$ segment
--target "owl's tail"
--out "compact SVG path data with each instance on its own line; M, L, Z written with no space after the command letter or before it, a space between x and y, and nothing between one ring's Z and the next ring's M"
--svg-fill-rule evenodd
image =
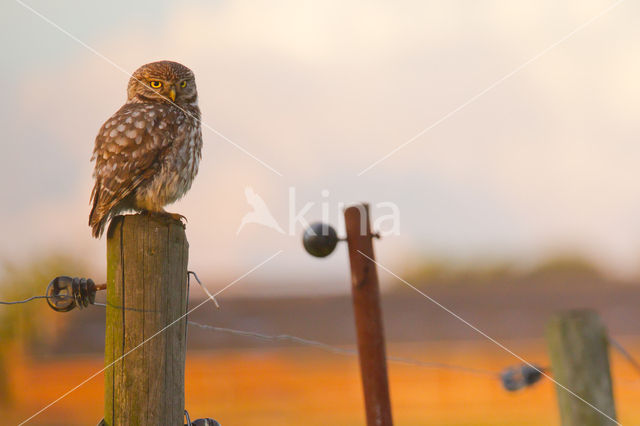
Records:
M92 236L95 238L100 238L104 231L105 226L108 220L108 210L105 212L101 205L100 200L100 195L101 191L100 184L96 182L91 195L92 208L89 217L89 225L92 229Z

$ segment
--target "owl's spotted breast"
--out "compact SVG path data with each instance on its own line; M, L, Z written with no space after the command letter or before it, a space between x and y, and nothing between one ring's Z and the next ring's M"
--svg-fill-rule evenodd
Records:
M164 206L179 200L190 188L198 170L202 144L200 122L189 115L180 120L173 134L173 139L171 143L166 149L163 157L159 158L158 171L154 176L138 188L135 196L134 207L140 210L161 211ZM170 125L163 118L158 121L158 127L168 129Z
M129 84L129 100L113 116L104 123L96 138L94 153L95 167L94 173L95 183L91 198L93 205L89 220L95 237L99 237L109 219L122 211L131 209L141 211L164 212L164 206L181 198L190 188L198 170L202 144L200 117L193 77L189 70L181 65L163 74L163 70L175 63L165 62L148 64L144 74L137 70ZM146 86L138 84L138 78L145 78L155 82L162 81L176 101L168 101L166 96L159 94L155 98ZM176 93L177 88L183 86L185 91Z

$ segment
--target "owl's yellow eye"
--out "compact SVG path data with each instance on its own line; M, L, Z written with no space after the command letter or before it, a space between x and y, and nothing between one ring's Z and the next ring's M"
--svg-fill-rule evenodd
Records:
M162 83L160 81L152 80L154 81L150 81L150 86L155 89L161 88L162 87Z
M180 87L183 88L185 88L187 85L187 81L185 81L187 80L183 81L180 83Z

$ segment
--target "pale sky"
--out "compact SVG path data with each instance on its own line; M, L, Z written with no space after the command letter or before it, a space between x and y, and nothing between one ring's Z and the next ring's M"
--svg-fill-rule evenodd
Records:
M92 240L87 223L92 167L89 160L98 128L124 101L128 77L113 64L130 72L146 62L170 58L195 70L204 122L216 131L204 129L203 162L193 187L185 199L167 209L189 217L190 268L222 284L244 273L279 250L285 251L251 276L254 283L245 291L276 292L296 281L296 292L346 289L348 273L345 246L325 260L312 259L300 247L301 228L294 237L249 224L236 236L242 216L251 209L244 198L247 185L262 197L283 229L288 229L290 187L295 188L298 205L316 203L306 216L310 222L321 217L321 202L328 204L334 226L339 224L339 204L357 201L394 202L400 210L400 234L375 242L379 261L401 274L413 260L428 254L459 259L508 258L527 263L557 251L579 250L615 271L635 274L640 254L640 179L636 178L640 156L640 78L638 3L625 1L582 28L615 1L425 1L403 2L362 1L176 2L100 2L27 0L27 4L108 59L101 58L18 3L6 0L0 7L2 65L0 125L4 132L0 170L2 240L0 259L20 260L56 250L82 256L95 265L95 277L104 277L105 240ZM361 176L357 173L435 123L440 123ZM284 175L279 176L220 137L220 133ZM443 121L438 121L462 105L467 105ZM373 209L374 216L389 212Z

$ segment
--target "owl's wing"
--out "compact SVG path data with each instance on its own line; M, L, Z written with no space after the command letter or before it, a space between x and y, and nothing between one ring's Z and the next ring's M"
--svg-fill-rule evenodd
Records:
M96 163L94 172L95 184L91 197L93 206L89 219L89 224L93 229L94 236L99 237L114 208L144 182L154 176L160 168L165 153L173 140L182 116L166 106L154 104L134 104L125 105L102 126L96 139L93 157Z

